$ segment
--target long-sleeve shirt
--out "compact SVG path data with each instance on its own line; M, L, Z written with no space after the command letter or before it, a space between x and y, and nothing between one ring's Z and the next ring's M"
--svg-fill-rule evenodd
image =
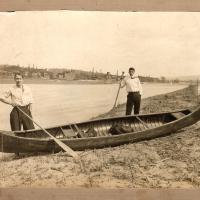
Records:
M11 103L18 104L16 105L22 106L26 106L33 103L33 99L31 90L28 86L24 85L21 87L23 88L19 87L18 87L15 85L13 86L3 93L0 97L0 98L5 100L5 99L9 98L11 99Z
M139 92L141 96L143 93L143 92L142 88L141 83L138 77L134 76L135 77L132 77L129 75L127 76L122 80L121 87L127 86L126 87L127 92Z

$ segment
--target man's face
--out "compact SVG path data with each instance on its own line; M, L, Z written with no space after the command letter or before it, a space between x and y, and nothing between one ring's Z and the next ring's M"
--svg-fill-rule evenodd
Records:
M22 86L23 82L23 79L21 75L16 75L15 80L17 88L18 87Z
M133 76L135 72L135 70L129 70L130 77L131 76Z

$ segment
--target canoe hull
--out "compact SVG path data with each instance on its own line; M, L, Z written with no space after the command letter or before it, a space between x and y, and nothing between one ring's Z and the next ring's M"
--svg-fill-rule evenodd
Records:
M149 140L155 138L165 136L174 133L179 130L195 123L200 119L200 107L193 112L179 119L170 122L154 128L151 128L135 132L133 132L117 135L110 135L98 137L80 138L75 138L69 139L63 138L59 139L74 150L81 150L101 148L108 147L112 147L120 145L125 144L142 141L143 140ZM26 153L31 152L58 152L62 150L52 139L48 138L37 138L21 137L17 136L12 132L0 131L0 148L1 152L13 153L16 152ZM153 116L153 115L137 115L142 118ZM97 122L101 124L101 119ZM83 124L79 123L80 127ZM104 118L103 121L107 121ZM121 119L126 118L125 116ZM37 132L36 130L33 132Z

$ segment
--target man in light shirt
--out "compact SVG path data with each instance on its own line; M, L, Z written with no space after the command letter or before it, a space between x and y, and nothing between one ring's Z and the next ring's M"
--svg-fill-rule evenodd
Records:
M17 106L31 117L32 117L31 113L33 100L32 95L32 93L29 87L23 84L23 77L21 73L17 73L14 75L14 79L16 84L10 88L1 96L0 97L0 101L7 104L11 105L14 107L11 112L10 115L10 120L11 130L13 131L17 131L21 130L21 126L23 125L23 129L25 130L34 129L34 125L32 121L21 112L16 106Z
M122 87L126 86L127 93L128 93L127 97L126 110L126 115L131 115L133 107L134 105L134 114L139 114L140 108L141 99L142 91L142 87L139 79L138 76L134 76L135 72L135 69L131 67L130 69L129 67L129 72L128 76L127 76L122 80L121 84L121 88L124 88Z

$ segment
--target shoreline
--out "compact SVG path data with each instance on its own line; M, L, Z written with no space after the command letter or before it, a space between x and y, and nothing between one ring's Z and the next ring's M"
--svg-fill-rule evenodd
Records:
M197 161L200 160L200 136L199 138L200 123L197 123L173 134L165 137L123 145L111 148L97 149L78 152L81 157L81 162L67 156L61 152L57 154L37 154L39 156L27 154L18 159L12 154L3 154L0 158L1 164L0 169L3 173L0 174L0 187L32 187L36 188L41 187L85 188L104 188L108 189L115 188L190 188L196 188L200 186L200 180L199 173L200 163ZM197 103L195 93L196 90L194 86L189 87L169 93L153 96L142 100L141 113L159 112L188 107L195 107ZM124 115L125 104L121 104L115 109L103 115L98 116L95 118Z
M50 84L48 85L55 84L117 84L118 82L114 80L67 80L51 79L24 79L24 83L27 84ZM0 84L13 84L13 79L1 79L0 82Z
M113 80L71 80L53 79L26 79L25 77L24 82L24 84L50 84L48 85L55 84L95 84L119 84L119 81ZM14 82L14 80L12 79L0 79L0 85L3 84L13 84ZM148 84L171 84L168 82L143 82L143 84L147 83ZM183 82L175 83L173 84L188 84L188 82L186 82L182 81Z

